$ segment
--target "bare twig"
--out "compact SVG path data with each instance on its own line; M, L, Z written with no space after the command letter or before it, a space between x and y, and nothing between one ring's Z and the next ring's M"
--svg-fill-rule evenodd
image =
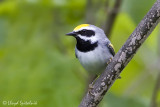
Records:
M156 80L155 88L154 88L152 97L151 102L151 106L149 107L158 107L158 105L156 101L158 95L158 91L160 91L160 69L158 69L159 72L158 73L157 82ZM158 44L158 62L160 62L160 34L158 37L158 42L157 40ZM159 64L158 64L156 68L159 68Z
M87 23L91 23L94 22L94 18L96 17L93 17L93 11L92 13L93 9L92 11L93 3L93 1L91 0L87 0L86 9L86 21ZM93 18L90 18L91 17Z
M86 7L86 23L91 24L95 25L93 24L95 24L97 19L96 20L96 15L99 10L99 9L102 5L102 3L100 2L96 2L93 0L87 0Z
M122 1L123 0L116 0L114 5L112 9L108 11L110 12L108 13L107 17L108 15L107 20L104 26L104 31L109 39L110 35L110 33L112 29L114 23L117 15L119 11Z
M96 83L92 86L95 87L89 91L83 99L79 107L96 107L100 102L103 98L105 94L115 81L119 76L122 71L130 61L132 59L136 52L142 44L150 34L156 26L160 19L160 0L157 0L157 1L150 10L140 23L133 33L131 35L126 42L115 56L112 60L110 64L108 65L106 69L95 82Z
M160 88L160 72L159 72L155 86L152 97L151 106L149 107L158 107L158 105L156 101L158 94L158 92Z

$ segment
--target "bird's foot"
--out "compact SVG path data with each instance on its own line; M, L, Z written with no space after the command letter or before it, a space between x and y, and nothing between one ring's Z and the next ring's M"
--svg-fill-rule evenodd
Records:
M93 82L89 84L89 89L88 90L89 94L94 95L91 91L94 87L93 85L95 84Z
M112 58L109 58L109 62L108 60L107 65L112 61Z

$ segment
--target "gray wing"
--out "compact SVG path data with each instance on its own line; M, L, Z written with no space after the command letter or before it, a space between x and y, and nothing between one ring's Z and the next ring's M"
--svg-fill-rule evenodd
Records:
M100 41L103 41L100 43L105 44L103 45L108 47L110 53L114 56L115 55L115 51L113 46L109 40L110 39L106 38Z

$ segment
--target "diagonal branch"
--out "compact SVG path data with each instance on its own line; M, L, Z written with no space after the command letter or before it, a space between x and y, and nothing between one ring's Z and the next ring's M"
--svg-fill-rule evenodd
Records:
M150 10L137 27L134 31L130 36L126 42L115 56L111 62L107 67L106 69L95 82L96 83L92 86L95 87L89 91L91 92L87 92L87 93L84 97L79 107L96 107L100 102L103 98L105 94L115 81L118 77L122 71L130 61L132 59L136 52L142 44L150 34L157 25L160 20L160 0L157 0L156 2Z

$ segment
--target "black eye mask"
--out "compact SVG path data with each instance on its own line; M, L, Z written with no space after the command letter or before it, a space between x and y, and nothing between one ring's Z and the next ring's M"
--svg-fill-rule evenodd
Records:
M95 35L95 32L92 30L82 29L84 30L82 30L76 33L81 34L81 36L83 36L90 37Z

